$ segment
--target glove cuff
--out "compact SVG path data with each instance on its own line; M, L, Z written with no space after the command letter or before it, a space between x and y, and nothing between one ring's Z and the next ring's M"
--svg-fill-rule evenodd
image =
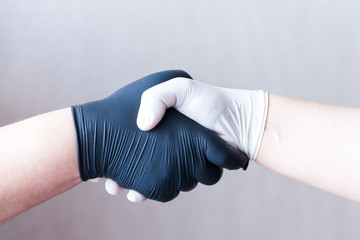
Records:
M263 106L262 113L263 115L261 119L262 119L260 127L260 132L258 136L257 144L254 156L250 159L256 161L257 156L261 145L264 133L267 120L268 111L268 107L269 101L268 102L269 97L268 96L268 92L265 92L261 90L260 92L262 93L263 97Z
M80 176L82 180L82 181L86 181L91 178L88 173L90 172L86 171L85 172L86 164L84 164L83 155L86 155L83 150L84 148L82 143L83 137L85 134L85 125L83 119L83 112L81 106L77 105L73 106L71 106L71 110L72 112L75 130L77 147L78 167Z

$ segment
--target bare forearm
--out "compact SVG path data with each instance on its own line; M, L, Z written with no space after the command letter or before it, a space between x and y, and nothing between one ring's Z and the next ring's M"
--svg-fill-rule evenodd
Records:
M274 95L269 95L269 109L267 123L262 143L257 160L259 164L286 176L355 201L360 201L360 110L358 109L333 106L307 102Z
M31 118L27 120L23 121L0 128L0 175L3 176L0 182L0 223L7 220L16 215L69 189L81 182L78 171L75 135L71 113L70 109L64 109Z

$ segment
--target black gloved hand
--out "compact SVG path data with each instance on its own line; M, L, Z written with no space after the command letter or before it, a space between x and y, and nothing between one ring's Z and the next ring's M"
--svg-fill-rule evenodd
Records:
M142 93L147 89L155 85L176 77L182 77L191 78L188 74L182 71L176 70L156 73L143 78L124 87L105 99L81 105L72 106L72 109L77 136L78 158L80 175L83 181L94 178L103 177L112 179L124 188L131 189L143 194L146 198L164 202L171 200L177 196L180 191L187 191L192 189L200 182L207 185L215 184L220 178L222 174L222 167L230 169L246 168L248 163L247 156L233 148L213 133L172 108L167 110L163 119L153 130L145 132L138 129L136 122L137 115Z

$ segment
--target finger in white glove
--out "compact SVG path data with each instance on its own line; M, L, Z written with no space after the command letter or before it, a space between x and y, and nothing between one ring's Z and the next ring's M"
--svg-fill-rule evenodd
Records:
M131 190L130 189L127 195L128 200L135 203L143 202L148 199L146 198L141 194L135 191Z
M116 182L111 179L106 179L105 184L105 188L108 193L112 195L117 195L121 193L124 189L125 188L123 188L116 183Z
M97 183L105 179L100 177L99 178L89 179L89 181L93 183Z
M105 188L108 193L112 195L118 195L124 191L125 189L119 185L114 181L111 179L106 179L105 184ZM135 191L131 190L128 191L127 197L129 201L137 203L138 202L142 202L148 199L141 194Z

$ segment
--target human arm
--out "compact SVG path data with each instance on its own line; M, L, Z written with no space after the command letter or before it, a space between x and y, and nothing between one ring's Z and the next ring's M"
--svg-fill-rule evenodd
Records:
M308 102L270 94L268 103L264 101L247 108L235 103L247 96L258 92L232 89L217 88L195 81L186 86L176 79L165 83L154 87L146 91L146 99L140 108L138 122L139 127L145 130L152 128L161 117L162 108L172 106L199 123L214 131L230 143L249 155L257 156L255 161L263 166L281 174L351 200L360 202L360 170L360 109L334 106ZM255 139L259 137L260 141L252 143L253 147L247 147L249 136ZM260 131L255 131L258 135L251 134L249 128L264 129L264 134ZM255 149L254 145L260 145L259 151L255 154L248 151L248 149ZM258 125L265 116L267 120L266 125ZM255 121L251 117L255 112L259 112ZM228 130L232 125L232 131Z
M0 223L5 221L59 194L68 190L81 182L78 169L76 145L74 129L72 116L70 108L67 108L37 116L29 119L6 126L0 128L0 175L4 176L0 182Z
M261 147L256 162L261 165L274 171L291 178L354 201L360 202L360 109L354 108L335 106L304 101L287 97L270 94L269 103L268 117Z

